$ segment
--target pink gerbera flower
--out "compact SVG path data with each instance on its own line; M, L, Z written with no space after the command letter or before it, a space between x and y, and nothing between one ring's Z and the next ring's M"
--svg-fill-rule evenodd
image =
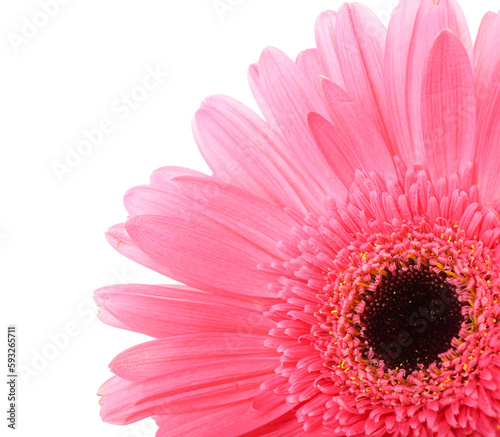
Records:
M120 253L186 286L114 285L95 292L103 322L142 333L156 338L120 353L110 365L114 376L100 388L103 420L122 425L152 416L159 425L158 437L191 436L500 436L500 59L500 15L486 14L474 46L463 13L455 0L403 0L392 16L388 31L371 11L360 4L345 4L339 11L320 14L316 29L317 48L302 52L295 63L277 49L268 48L250 69L250 85L265 119L227 96L207 98L194 118L194 135L200 150L214 174L207 176L188 169L165 167L153 173L150 185L133 188L124 196L129 220L108 230L109 241Z

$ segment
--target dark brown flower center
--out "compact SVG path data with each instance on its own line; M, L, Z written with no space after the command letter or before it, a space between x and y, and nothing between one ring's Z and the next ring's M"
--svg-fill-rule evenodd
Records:
M388 368L401 368L406 370L408 374L422 367L426 367L438 359L438 355L448 350L451 346L452 339L458 335L463 318L461 314L461 305L456 292L456 287L448 282L444 273L438 274L426 267L411 266L388 273L382 279L375 291L368 293L362 319L363 326L362 335L368 346L374 351L376 359L382 359Z

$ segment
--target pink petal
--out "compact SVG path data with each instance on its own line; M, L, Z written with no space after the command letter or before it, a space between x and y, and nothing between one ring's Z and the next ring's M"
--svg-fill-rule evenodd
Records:
M267 337L263 335L249 334L242 332L237 334L231 333L226 334L198 332L200 333L174 336L154 340L134 346L122 352L114 358L110 366L115 371L131 380L138 380L163 372L170 367L177 369L188 368L199 364L200 356L200 347L203 348L203 362L213 362L231 359L256 357L263 358L278 358L277 352L271 348L265 347L264 343ZM106 392L113 391L107 388ZM150 357L146 361L144 357Z
M253 411L250 407L250 400L245 400L220 409L213 409L199 413L195 413L183 414L175 416L163 416L160 428L156 437L198 437L201 435L226 436L263 435L265 434L254 434L253 431L262 427L278 418L294 407L294 406L284 402L277 408L267 411ZM285 432L287 428L283 427Z
M274 367L279 363L278 358L267 359L257 358L242 358L222 361L206 362L201 367L198 362L194 367L182 368L173 367L171 371L139 382L133 382L129 385L121 389L108 394L102 398L101 409L101 415L106 422L118 424L124 424L131 423L152 415L165 415L203 411L232 404L247 399L251 399L260 393L260 384L273 374ZM145 359L155 359L155 355L151 356L144 355Z
M433 45L424 77L422 89L422 110L424 145L428 171L432 182L436 188L440 178L463 170L468 163L474 160L474 141L476 117L476 104L474 94L474 77L470 61L464 48L458 38L446 29L440 33Z
M115 328L124 329L129 329L127 325L126 325L111 314L108 312L106 308L101 307L98 311L98 316L99 320L106 324Z
M422 147L423 133L422 134L421 97L423 75L434 39L443 29L448 29L457 36L465 48L471 64L473 63L473 46L466 20L461 9L456 0L442 0L438 3L433 0L424 0L419 8L415 21L415 25L409 47L406 75L406 101L409 127L413 148L415 162L421 164L425 162L424 151Z
M269 309L273 302L262 299L258 309L255 303L230 297L201 292L184 286L160 286L128 284L124 285L113 285L96 290L95 299L99 306L102 314L107 314L121 323L122 327L154 337L165 337L173 335L192 334L204 332L237 333L243 331L250 334L267 334L275 324L263 316L262 312ZM113 324L101 318L105 323Z
M228 227L261 248L284 260L288 257L278 249L277 243L282 240L295 244L299 242L293 234L292 229L300 226L277 206L236 187L219 182L213 178L206 177L202 178L186 176L174 178L174 181L182 193L193 202L195 206L207 216Z
M161 262L154 260L142 251L130 237L125 230L125 224L119 224L110 228L105 235L108 242L113 248L126 257L144 266L169 278L175 277L177 281L184 283L190 282L188 283L195 288L202 289L205 291L220 294L225 292L209 285L198 284L194 281L189 281L189 279L175 273ZM112 323L112 320L105 314L102 315L106 322Z
M500 60L500 54L498 50L498 42L500 39L500 16L493 13L489 13L483 18L477 39L475 51L476 61L476 69L475 73L476 87L477 112L479 117L488 112L483 111L483 106L491 99L495 89L494 77L496 73Z
M383 178L387 180L393 180L397 177L392 156L386 143L372 122L363 112L355 102L337 85L327 79L323 79L323 87L326 100L336 126L348 140L352 148L352 155L356 157L365 171L375 171ZM370 147L370 154L366 154L366 148L369 143ZM352 158L347 160L352 163Z
M392 126L399 152L398 155L402 158L404 163L408 165L414 161L409 128L405 94L407 73L407 58L417 12L422 0L408 0L400 2L398 7L393 11L389 24L386 43L385 58L385 81L389 117L392 121Z
M249 109L235 100L222 96L212 96L204 101L193 121L193 132L200 151L216 176L223 181L245 189L263 198L283 207L290 207L304 212L308 209L315 211L323 211L323 204L317 200L322 198L322 190L310 174L290 156L289 148L279 133Z
M321 62L317 49L308 49L299 53L296 60L296 63L299 68L304 76L308 78L310 82L314 85L316 91L320 96L322 91L321 82L321 76L324 75L324 68Z
M303 426L298 420L294 411L291 411L286 414L269 423L242 436L243 437L294 437L298 436L313 437L318 437L321 435L326 435L327 431L325 434L317 434L304 431Z
M128 190L124 197L124 205L130 217L146 214L185 217L191 216L196 214L201 215L196 209L192 207L186 198L171 181L171 187L164 188L149 185L145 186L137 186Z
M191 386L191 391L184 391L186 387L180 387L175 394L169 392L169 387L165 385L165 377L156 378L147 382L147 387L142 383L132 383L124 393L120 392L105 397L101 407L101 416L106 422L114 424L129 424L145 418L154 414L158 415L181 414L192 412L208 410L219 407L226 407L243 400L252 398L259 393L259 383L266 377L262 375L253 378L241 379L218 384L205 383ZM191 368L188 373L196 375L196 368ZM176 381L172 374L168 381Z
M362 104L386 142L392 144L392 133L387 106L384 83L384 52L386 40L386 30L380 19L367 7L358 3L349 4L345 3L340 9L337 15L337 42L339 59L346 85L347 93L358 103Z
M465 18L456 0L442 0L438 2L431 0L405 0L393 13L389 26L387 38L385 66L386 87L388 99L390 117L393 122L393 128L402 159L408 167L416 163L424 164L423 136L421 122L421 89L424 70L434 39L442 30L448 29L458 36L465 48L472 63L472 42Z
M253 96L259 108L263 115L266 122L270 125L272 129L281 134L280 129L264 96L264 91L259 69L259 63L251 64L248 70L248 79L250 88Z
M220 224L207 218L201 219L193 214L192 220L151 215L142 215L130 219L125 226L126 231L133 241L146 255L172 272L171 279L180 280L187 285L199 288L198 284L240 294L269 297L275 294L268 290L268 285L277 281L277 276L261 271L256 267L260 264L270 264L278 260L247 240Z
M484 16L481 22L476 39L474 45L474 52L475 62L474 64L476 68L482 63L483 57L492 55L484 51L484 47L489 36L493 28L492 26L495 21L497 14L489 10ZM479 73L479 70L476 70L476 73Z
M127 387L130 385L130 381L125 380L115 375L107 380L101 386L98 390L97 394L100 396L105 396L114 392L118 391Z
M332 169L348 190L354 180L355 170L361 167L350 143L338 129L317 113L312 112L308 114L308 123L314 138L317 145L324 155L326 160Z
M497 200L500 195L500 172L498 171L500 164L500 112L498 109L500 106L500 58L496 58L497 64L495 68L495 72L489 84L489 89L492 90L491 94L483 103L478 118L476 143L477 151L477 162L478 186L481 199L486 202L491 202Z
M336 22L337 18L337 13L333 11L325 11L318 16L315 28L315 35L317 48L319 57L322 64L322 70L325 71L325 76L341 87L345 87L344 80L338 57Z
M273 356L239 357L222 357L218 360L204 360L202 367L194 359L191 364L187 366L180 362L171 361L163 350L156 351L149 348L136 349L137 355L128 355L129 360L121 354L119 362L113 361L110 365L110 369L118 376L129 381L141 382L151 379L157 379L163 375L164 388L172 391L185 389L196 382L215 385L219 381L225 381L231 368L238 372L236 380L264 375L272 375L275 369L279 364L279 358L277 354ZM148 365L135 365L141 360L148 361ZM209 374L204 373L208 368Z
M105 235L108 242L111 246L121 254L130 259L148 268L168 277L171 277L173 273L160 262L155 261L143 252L132 240L125 230L125 224L117 224L108 229ZM214 288L210 287L206 290L215 290ZM184 282L180 278L179 282Z
M246 238L259 247L282 259L287 257L278 247L278 242L285 240L290 243L298 242L292 232L292 228L300 226L277 206L241 189L218 181L213 177L203 176L178 176L171 181L173 189L167 190L153 186L144 186L134 187L126 193L124 200L125 205L131 217L145 214L160 215L181 218L188 220L203 220L206 216L211 218Z
M201 177L205 176L204 174L195 170L188 168L173 166L167 166L156 169L151 175L150 180L151 185L168 190L172 190L177 191L177 187L175 185L172 181L172 179L178 176L183 176L188 175Z
M259 61L259 71L263 86L263 94L285 138L298 159L314 177L325 192L336 198L342 198L345 190L338 178L331 172L320 151L315 147L313 138L307 126L306 114L311 111L320 113L327 118L327 109L311 83L302 74L296 64L280 51L273 48L268 48L263 52Z

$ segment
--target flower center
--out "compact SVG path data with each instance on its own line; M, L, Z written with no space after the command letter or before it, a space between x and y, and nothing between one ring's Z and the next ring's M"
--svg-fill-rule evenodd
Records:
M425 266L410 265L387 273L378 284L375 290L368 293L366 297L366 306L363 313L362 322L364 326L361 333L367 344L374 352L376 358L384 360L387 367L405 369L407 374L429 365L438 359L438 355L450 349L452 338L458 336L463 318L456 288L446 280L446 274L436 272Z

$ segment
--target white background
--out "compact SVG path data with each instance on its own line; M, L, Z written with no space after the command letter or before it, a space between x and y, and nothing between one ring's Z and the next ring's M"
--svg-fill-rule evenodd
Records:
M124 0L67 0L47 19L40 4L51 1L3 1L0 7L1 59L0 76L1 140L0 179L0 253L1 327L5 331L9 323L17 325L19 358L24 377L18 380L18 436L154 436L154 427L146 422L123 427L104 424L100 418L96 390L110 375L107 365L118 352L144 340L143 336L108 327L96 319L92 295L96 288L114 282L164 283L169 281L120 256L106 243L103 233L110 226L126 219L121 197L129 187L147 183L152 170L163 165L180 165L208 172L191 136L191 118L203 98L214 93L228 94L255 108L246 82L247 66L256 61L265 45L277 46L294 58L303 49L314 46L314 24L316 16L325 9L338 9L341 1L255 0L138 1ZM122 94L130 94L143 80L150 68L170 73L132 112L120 111ZM103 119L110 119L114 129L80 162L67 156L84 138L83 130L96 129ZM462 2L474 36L485 11L498 9L498 0L483 0L479 2ZM366 1L386 24L394 0ZM216 5L234 5L217 11ZM6 385L0 394L6 403ZM3 412L1 428L7 428ZM26 23L36 21L35 29ZM68 171L61 175L63 164ZM6 359L3 351L2 370Z

